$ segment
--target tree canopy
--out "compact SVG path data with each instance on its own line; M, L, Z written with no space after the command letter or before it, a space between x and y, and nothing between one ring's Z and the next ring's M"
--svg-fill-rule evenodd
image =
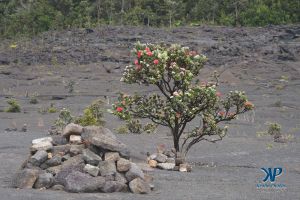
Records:
M65 29L70 27L89 28L100 24L119 25L151 26L160 27L165 26L170 27L184 25L212 24L221 25L246 26L262 26L270 24L279 24L298 23L300 20L300 0L175 0L75 0L0 0L0 34L6 36L22 34L34 34L49 30Z

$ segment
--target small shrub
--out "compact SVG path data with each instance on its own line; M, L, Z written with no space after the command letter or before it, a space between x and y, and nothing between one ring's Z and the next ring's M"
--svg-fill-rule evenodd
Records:
M17 100L13 99L9 99L7 102L9 105L9 107L4 111L9 112L15 113L20 112L21 112L21 108Z
M149 134L151 133L155 133L158 126L157 124L151 123L147 123L143 128L144 131Z
M74 87L76 83L74 80L69 80L65 86L65 87L68 91L69 94L70 92L70 94L74 92Z
M30 98L30 99L29 103L32 104L38 104L39 102L37 98L38 94L37 96L37 93L34 93Z
M116 129L117 133L120 134L128 134L129 132L128 128L125 124L125 126L121 126Z
M131 120L127 121L126 125L128 129L131 133L137 134L141 134L143 131L142 125L139 120Z
M58 119L55 120L54 125L56 127L60 129L61 130L68 124L74 121L74 117L72 116L70 111L68 109L64 108L60 111L58 118Z
M99 99L100 100L93 101L92 104L87 107L84 111L83 115L79 117L75 120L75 123L77 123L83 126L87 126L91 125L102 126L106 123L105 122L103 119L104 110L103 107L104 103L103 101Z
M50 107L48 107L47 112L50 113L56 113L58 111L57 108L56 109L53 103L52 104L51 102Z

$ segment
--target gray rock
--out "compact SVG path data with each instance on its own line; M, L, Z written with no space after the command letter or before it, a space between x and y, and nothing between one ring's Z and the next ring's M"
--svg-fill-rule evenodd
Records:
M70 155L73 156L77 155L82 153L82 152L85 147L82 143L81 145L71 145L70 151Z
M127 172L129 169L131 164L129 160L122 158L120 158L117 162L117 170L120 172Z
M158 153L155 159L157 162L162 163L166 162L166 161L168 157L165 155L161 153Z
M133 180L129 183L129 187L132 192L138 194L147 194L151 192L151 189L149 184L144 181L140 178L137 178Z
M61 165L57 165L59 166L50 167L46 169L46 171L54 175L58 174L61 170L62 168L62 166Z
M115 181L125 184L128 182L125 176L125 175L122 174L117 172L115 175Z
M99 172L99 168L89 164L86 164L83 170L85 172L95 177L98 176Z
M61 164L62 162L62 156L58 155L55 155L55 156L45 162L46 165L50 167L57 166Z
M105 161L114 161L115 162L119 160L120 158L120 156L118 152L106 152L104 157Z
M157 156L157 153L153 153L155 154L151 154L149 157L150 160L155 160Z
M41 150L47 151L52 149L53 146L51 142L49 141L46 141L42 142L35 144L32 145L31 150L33 152Z
M63 133L62 135L68 139L69 139L69 136L72 135L81 135L81 134L83 131L83 127L77 124L71 123L69 124L64 128Z
M99 168L101 176L114 175L116 172L116 167L115 162L111 161L101 161L99 164Z
M38 188L48 188L52 187L52 186L54 182L54 178L52 174L50 173L40 173L38 177L36 183L35 181L34 188L40 189Z
M126 184L116 181L107 181L103 187L101 187L101 191L105 193L120 192L124 191L124 192L128 190L127 188L128 188Z
M166 163L174 163L175 165L175 158L167 158Z
M131 163L130 166L130 168L128 172L126 172L125 176L128 182L129 182L136 178L140 178L144 179L144 174L142 170L134 163Z
M93 177L87 174L80 172L76 171L72 171L66 178L65 185L65 189L70 192L80 193L83 192L95 192L100 190L100 188L103 188L105 184L105 180L104 178L99 176L97 177Z
M64 186L62 185L56 184L58 185L55 185L50 189L58 191L63 191L64 190Z
M62 136L58 135L54 135L53 137L52 135L52 143L54 146L63 145L67 144L68 142L66 138Z
M81 172L83 173L84 164L80 164L78 165L72 165L64 168L60 168L62 169L56 174L55 179L55 184L60 184L65 186L66 182L66 179L68 175L75 171Z
M175 163L159 163L157 164L157 168L158 168L166 170L173 170L174 166L175 168Z
M100 161L102 161L101 157L96 154L90 150L88 149L84 149L82 152L82 156L85 162L88 164L96 166L98 165Z
M53 145L52 151L51 151L53 155L58 155L56 154L64 155L70 152L71 145L67 144L66 145L54 146Z
M48 159L48 154L47 152L43 150L40 150L36 152L29 160L29 162L35 166L39 166Z
M81 135L83 140L86 141L91 142L92 138L96 136L96 137L100 135L105 135L114 139L118 139L116 137L109 129L97 126L87 126L83 128L83 133Z
M32 188L37 179L39 174L39 170L33 169L24 169L16 173L12 181L12 186L16 188L24 189L28 189Z
M78 156L71 157L67 160L62 163L62 168L65 168L71 166L75 166L80 164L84 164L84 160L82 159L82 155L76 155Z
M98 135L93 137L91 141L92 144L102 149L108 150L110 151L119 152L122 157L128 158L130 154L129 150L128 150L127 146L118 140L116 139L103 134L104 135Z

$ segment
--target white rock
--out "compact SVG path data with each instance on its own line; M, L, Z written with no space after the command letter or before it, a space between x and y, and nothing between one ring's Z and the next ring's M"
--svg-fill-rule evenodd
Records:
M44 138L40 138L32 140L32 144L34 145L42 142L51 142L51 144L53 140L52 137L42 137Z
M166 170L171 170L175 167L175 163L158 163L157 166L158 168Z
M70 143L75 144L81 144L82 142L82 140L81 136L77 135L71 135L70 138Z
M83 170L89 174L95 177L98 176L99 172L99 168L89 164L86 164Z
M47 151L51 149L52 149L53 146L51 142L50 141L46 141L44 142L40 142L36 144L32 145L31 150L34 151L43 150Z

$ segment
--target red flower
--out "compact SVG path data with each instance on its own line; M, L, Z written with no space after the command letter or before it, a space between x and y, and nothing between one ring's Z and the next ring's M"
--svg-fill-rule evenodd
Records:
M136 65L136 70L139 71L141 70L142 66L140 65Z
M117 107L116 110L118 112L122 112L123 110L123 108L121 107Z
M144 49L148 52L150 52L151 51L149 47L147 47Z
M221 97L222 95L222 93L220 92L216 92L216 96Z
M218 115L223 117L225 114L225 112L224 111L220 111L218 114Z
M247 109L251 109L255 106L250 102L248 101L244 103L245 108Z
M137 57L140 58L141 58L142 54L142 51L138 51L137 53Z
M150 51L148 51L147 54L148 56L152 56L154 54Z
M137 60L134 61L135 65L139 65L139 61Z
M159 60L157 59L156 59L152 62L156 65L159 64Z

